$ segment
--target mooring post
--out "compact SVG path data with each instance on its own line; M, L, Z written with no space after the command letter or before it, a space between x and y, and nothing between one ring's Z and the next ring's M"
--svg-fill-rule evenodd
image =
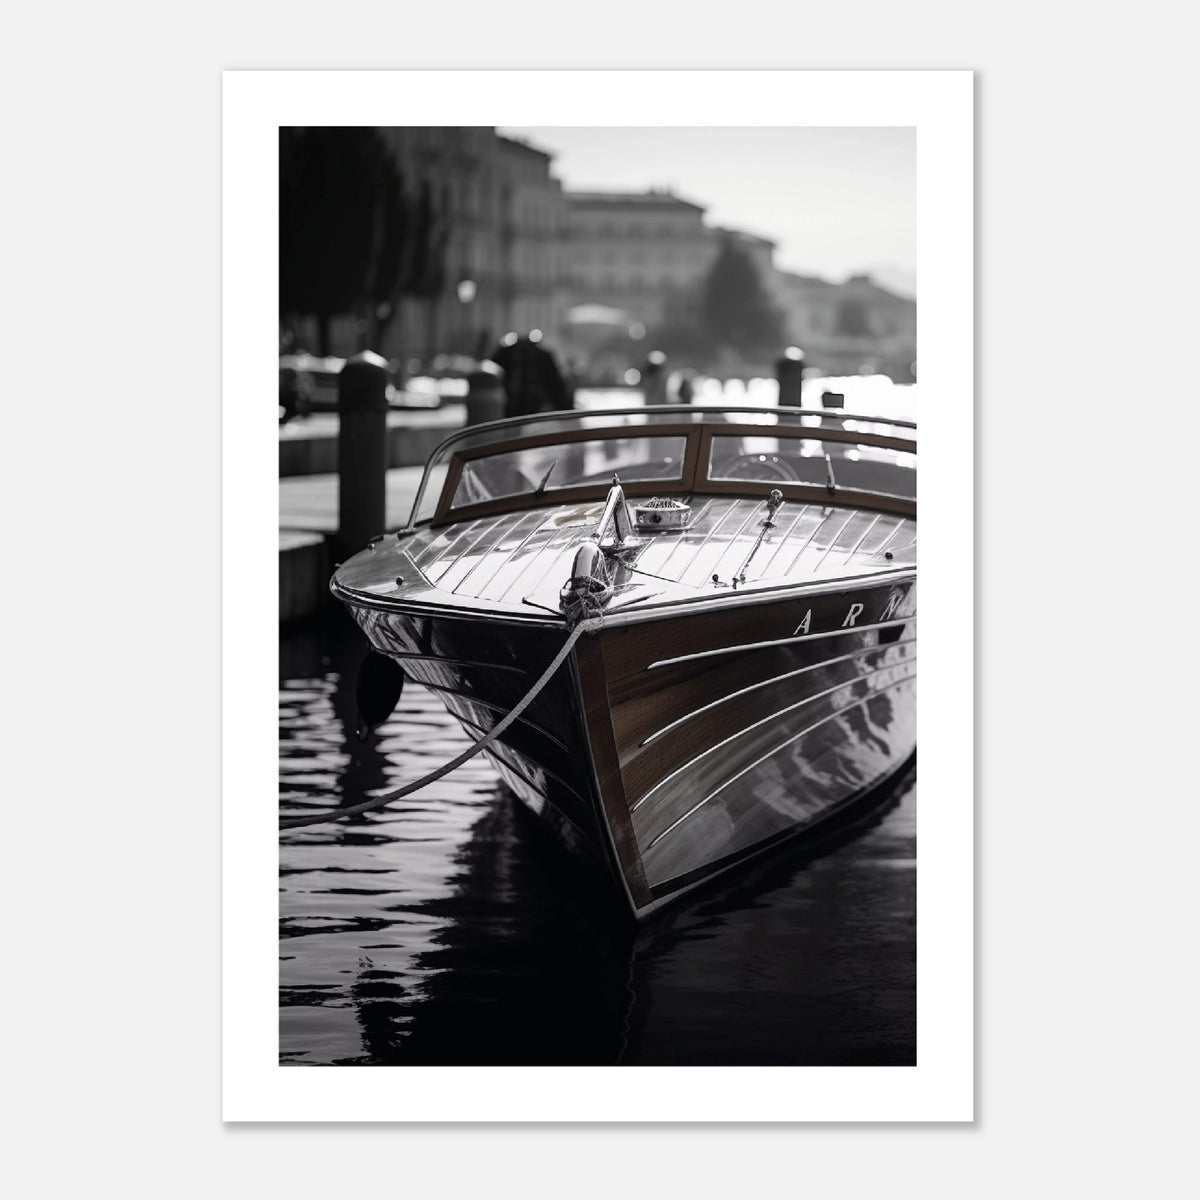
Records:
M802 383L806 366L804 352L797 347L789 346L784 353L776 362L776 375L779 387L778 406L800 407L801 403Z
M338 377L338 529L335 541L336 555L341 562L365 547L371 538L384 531L386 522L387 420L388 364L382 357L369 350L348 359Z

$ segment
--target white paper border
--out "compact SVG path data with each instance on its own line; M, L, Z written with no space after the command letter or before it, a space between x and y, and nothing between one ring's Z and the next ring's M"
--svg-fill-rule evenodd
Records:
M684 88L678 71L225 72L223 82L223 693L223 1117L230 1121L718 1121L723 1122L970 1121L973 1113L973 80L971 72L688 72ZM918 282L923 630L918 726L920 744L918 978L918 1066L910 1068L550 1068L282 1067L278 1065L277 816L277 424L272 408L260 401L275 388L277 127L282 124L543 126L549 117L563 125L905 125L918 129Z

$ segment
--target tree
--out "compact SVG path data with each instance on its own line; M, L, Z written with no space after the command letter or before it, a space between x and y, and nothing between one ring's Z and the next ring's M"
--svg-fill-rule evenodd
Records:
M448 200L443 191L440 205L435 203L433 189L428 181L423 180L413 205L410 250L403 265L401 287L404 294L422 299L426 302L426 341L431 348L438 346L436 319L439 299L445 290L447 248L449 239Z
M773 302L762 281L753 259L732 237L726 236L704 283L701 300L701 319L704 330L715 344L728 348L747 358L778 353L786 339L784 314Z
M280 131L279 216L279 308L281 320L294 315L316 317L319 334L319 352L330 353L330 321L335 315L364 312L370 317L377 316L381 307L393 305L401 275L408 220L401 179L380 131L367 127L282 127Z

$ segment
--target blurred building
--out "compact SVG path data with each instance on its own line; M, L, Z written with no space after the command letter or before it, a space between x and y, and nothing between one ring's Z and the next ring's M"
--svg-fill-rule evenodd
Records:
M630 321L646 327L660 323L673 295L694 289L709 268L718 248L711 229L703 224L704 208L664 190L641 193L566 193L570 217L569 261L576 304L605 306L626 313Z
M393 301L374 313L346 314L334 322L332 353L346 355L366 345L391 358L420 360L427 369L437 357L485 355L506 332L541 329L551 344L560 338L569 300L569 266L565 257L568 217L560 181L550 175L551 155L526 144L497 134L491 127L409 127L380 128L403 181L409 240L403 284Z
M865 275L855 275L840 284L817 277L779 271L778 280L792 342L804 350L809 364L828 374L853 374L866 370L887 374L899 382L911 382L916 353L916 302L885 289Z
M402 301L402 313L382 351L414 356L426 361L439 353L484 356L506 332L540 328L552 343L559 338L568 300L564 245L568 221L561 183L550 174L551 155L524 143L498 135L489 127L405 128L385 129L402 171L418 188L428 184L441 193L437 216L445 224L444 278L436 296Z
M552 154L486 127L405 127L379 129L398 175L403 246L402 262L391 299L371 300L369 310L340 314L330 322L330 353L345 356L367 347L405 363L417 358L424 368L487 354L506 333L542 329L547 346L579 368L608 353L618 374L652 347L638 341L665 324L695 323L697 298L710 267L728 238L747 252L773 301L787 314L789 339L804 349L811 364L829 373L855 372L866 367L901 378L916 357L916 304L861 275L840 284L775 269L773 241L747 232L705 225L705 207L666 190L567 193L552 172ZM316 349L315 320L300 320L296 348Z
M501 302L495 329L497 337L510 330L521 334L540 328L552 345L560 342L571 296L570 264L568 259L569 209L560 182L550 174L551 155L521 141L497 135L494 142L499 231L497 275L488 281L488 291L495 290Z

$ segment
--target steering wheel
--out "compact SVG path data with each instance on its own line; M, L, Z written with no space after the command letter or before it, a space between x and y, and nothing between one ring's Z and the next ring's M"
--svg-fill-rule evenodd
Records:
M750 453L736 456L721 462L713 474L713 478L726 478L741 481L786 482L800 482L800 478L790 463L776 455Z

